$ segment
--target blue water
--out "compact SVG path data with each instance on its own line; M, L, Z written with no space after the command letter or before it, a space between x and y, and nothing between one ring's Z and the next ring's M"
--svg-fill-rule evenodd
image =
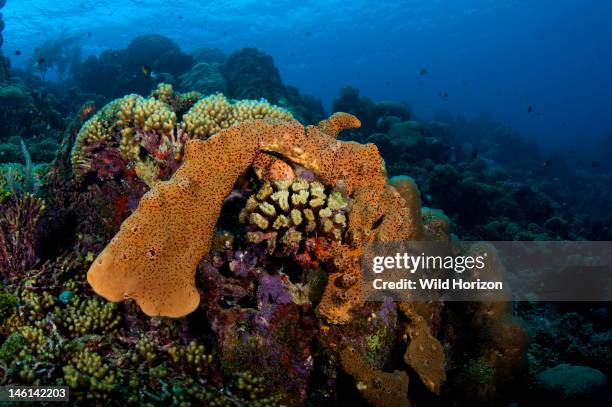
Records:
M612 52L612 2L601 0L550 0L338 1L277 1L115 0L105 1L9 0L3 11L6 21L4 52L10 56L19 48L25 55L13 59L14 66L23 65L32 50L47 40L79 34L84 56L112 48L124 48L135 35L159 33L174 39L186 52L202 46L218 47L230 52L245 46L253 46L272 54L285 82L321 99L328 109L341 87L351 84L373 99L393 99L407 102L421 118L427 119L439 108L471 118L485 111L546 146L583 144L612 130ZM420 75L421 69L427 69L427 75ZM441 97L439 93L448 93L448 98Z

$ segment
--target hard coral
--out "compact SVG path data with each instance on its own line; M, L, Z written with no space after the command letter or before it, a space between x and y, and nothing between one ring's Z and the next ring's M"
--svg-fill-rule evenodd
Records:
M263 100L258 101L254 100L243 100L233 103L221 94L216 94L202 99L194 105L192 109L183 116L185 130L194 138L205 139L231 126L244 121L254 119L277 119L287 121L291 120L292 116L290 112L284 109L274 106Z
M155 98L143 98L137 95L129 95L110 103L92 118L85 123L78 135L71 154L71 161L75 174L82 175L91 170L92 166L97 167L98 155L102 152L117 150L125 164L130 163L138 169L141 165L145 167L150 163L156 165L158 173L162 171L161 163L165 163L168 156L159 154L182 150L182 144L185 140L181 135L177 135L175 130L176 114L169 105ZM166 93L160 92L155 95L161 97L166 97ZM117 168L115 172L120 172L126 168ZM160 174L153 174L152 178L157 178ZM173 159L176 154L170 154ZM148 154L143 155L141 150Z
M311 250L305 242L308 237L317 237L332 241L340 242L346 225L346 216L347 202L338 191L334 192L326 191L324 186L316 181L312 182L300 178L293 180L282 180L271 183L265 182L257 193L249 197L245 207L240 214L240 222L249 224L247 235L247 240L252 243L267 242L267 251L283 256L294 256L302 259L311 257Z
M293 117L289 112L263 101L244 100L231 103L222 95L218 94L201 99L201 94L195 92L175 93L171 85L160 83L147 99L137 95L129 95L111 102L84 124L77 137L71 153L71 162L74 173L81 178L91 171L101 179L112 179L118 175L135 171L136 175L150 186L161 179L167 179L181 163L184 145L190 138L207 138L221 130L237 123L252 119L272 119L289 120Z
M37 229L39 220L45 208L44 201L32 195L26 194L20 196L15 196L0 206L2 210L0 218L0 276L8 278L14 277L36 265L38 261L36 250Z

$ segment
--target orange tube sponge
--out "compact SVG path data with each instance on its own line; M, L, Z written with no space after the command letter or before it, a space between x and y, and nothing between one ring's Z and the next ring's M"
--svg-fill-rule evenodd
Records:
M132 297L147 315L177 317L183 316L191 312L198 306L200 298L194 284L195 268L201 259L209 250L215 224L221 209L222 202L229 193L235 181L250 164L257 150L256 133L251 133L252 143L243 143L240 132L242 128L236 128L205 141L192 140L187 143L183 165L179 168L170 181L157 183L142 199L137 210L123 223L119 232L94 262L87 275L88 281L97 293L111 301L120 301Z
M361 304L359 258L363 247L373 240L403 240L414 234L405 201L392 187L388 186L383 161L374 145L339 141L314 126L304 127L296 122L268 121L257 120L242 123L225 130L206 140L190 140L187 145L183 164L169 181L157 184L143 198L138 208L124 223L119 232L100 255L88 271L88 281L97 293L112 301L134 298L146 314L179 317L192 312L200 301L194 282L195 267L209 251L214 229L223 201L240 175L250 168L261 151L275 153L314 172L325 185L342 189L353 201L346 233L348 243L340 246L334 256L339 279L330 277L318 311L333 323L341 323L349 319L348 312L355 306Z
M338 134L342 131L348 129L352 129L361 127L361 123L358 118L350 114L342 112L337 112L327 119L321 121L317 126L323 133L325 133L334 138L337 138Z

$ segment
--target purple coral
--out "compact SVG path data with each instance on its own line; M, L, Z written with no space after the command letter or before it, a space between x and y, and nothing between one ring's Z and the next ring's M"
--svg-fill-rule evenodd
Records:
M233 259L229 263L230 270L232 270L236 276L241 277L246 277L251 270L253 270L257 263L258 258L256 254L252 252L239 250L234 253Z
M257 300L260 308L268 304L288 304L293 302L293 298L286 285L280 276L264 274L260 280L260 285L257 292Z
M151 130L146 132L142 129L137 129L137 135L140 140L142 145L147 152L157 160L164 164L170 176L180 165L182 158L184 145L189 139L189 134L180 127L172 131L163 131Z
M114 149L103 149L96 155L94 160L91 163L91 170L97 175L100 180L107 180L112 179L126 169L126 164L127 164L118 151Z

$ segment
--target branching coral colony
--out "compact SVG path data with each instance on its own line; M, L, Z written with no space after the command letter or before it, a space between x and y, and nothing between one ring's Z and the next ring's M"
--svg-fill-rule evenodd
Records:
M289 112L263 101L230 101L221 95L179 94L163 83L147 98L131 95L110 103L82 126L74 143L68 143L72 173L62 180L59 159L46 184L46 207L44 220L77 217L76 236L65 245L71 247L33 271L23 271L22 281L0 289L0 335L7 337L0 351L0 383L69 384L76 401L127 400L129 404L294 405L351 402L357 394L373 406L409 405L410 401L437 397L495 402L522 366L525 338L505 303L443 304L439 302L363 302L360 289L360 256L374 241L431 240L450 242L449 221L441 212L421 207L418 189L409 177L386 178L384 163L375 146L336 140L340 131L361 126L356 117L339 112L315 126L301 126ZM478 364L491 376L485 381L471 381L465 372ZM84 271L91 264L86 280L99 295L113 302L105 303L86 286Z

